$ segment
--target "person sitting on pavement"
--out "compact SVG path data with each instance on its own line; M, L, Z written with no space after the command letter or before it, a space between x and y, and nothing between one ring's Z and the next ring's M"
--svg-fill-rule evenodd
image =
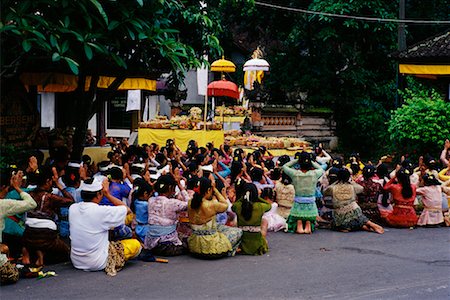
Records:
M62 186L57 175L55 167L41 167L38 180L38 187L30 193L37 204L37 208L27 214L26 227L23 236L24 247L23 256L23 264L27 265L31 263L31 257L38 268L46 263L57 263L69 260L69 247L59 238L56 222L57 214L60 208L72 204L74 201L72 195ZM54 183L61 193L63 197L52 194L52 187Z
M285 218L278 214L278 203L274 202L275 194L274 190L270 188L264 188L261 194L261 198L271 204L271 209L263 215L263 219L267 224L267 231L273 231L275 232L286 229L286 222Z
M8 249L7 245L2 244L2 232L4 228L4 222L7 217L26 212L35 208L37 204L30 195L21 189L22 177L22 172L20 171L12 176L8 181L10 172L2 170L1 172L0 187L0 250L0 284L9 284L17 282L19 278L19 272L17 268L9 262L7 255ZM11 186L20 196L23 201L6 199L4 198Z
M264 174L264 170L261 168L257 166L256 166L251 169L250 174L252 182L257 188L260 194L264 188L272 188L272 190L275 186L271 179L269 177Z
M226 212L228 208L229 204L220 192L216 187L214 178L211 173L208 178L200 177L193 189L195 193L193 197L189 202L188 211L190 224L193 231L191 236L188 239L188 243L190 252L197 257L204 258L218 258L226 256L234 256L240 243L242 233L241 229L231 227L223 225L217 225L216 217L218 213Z
M240 246L242 254L255 255L260 255L264 254L268 251L268 247L266 239L267 226L268 226L267 220L263 219L263 215L267 212L271 210L271 204L259 197L258 191L255 185L251 183L245 183L243 188L245 194L234 203L232 209L237 215L237 220L238 226L243 232L241 244Z
M382 223L382 219L380 211L378 207L378 201L380 197L383 193L383 188L381 184L375 180L376 172L376 168L371 165L366 165L363 169L363 176L356 183L363 187L363 192L358 195L358 204L361 208L363 214L375 223L380 224Z
M294 160L287 163L282 167L284 173L285 173L292 179L295 190L295 200L287 220L288 232L295 232L301 234L311 234L315 228L315 222L318 215L318 209L315 200L317 182L324 172L320 165L314 161L310 153L304 151L299 154L298 161ZM292 167L298 162L300 166L300 170L297 170Z
M125 203L128 199L131 189L127 184L123 182L124 177L124 170L116 166L111 168L108 178L110 178L109 183L109 191L112 196L120 200ZM126 224L122 224L114 229L112 232L112 239L115 240L127 239L132 237L132 229L128 226L133 218L127 218ZM105 195L98 205L113 205Z
M148 229L148 201L152 193L153 189L149 183L142 179L138 179L134 181L134 186L130 208L135 215L136 226L135 229L136 236L143 242L145 241L145 237L147 233Z
M150 198L148 205L148 230L145 239L145 248L152 251L154 255L171 256L181 255L186 252L186 247L179 238L178 234L176 230L180 212L186 210L189 197L184 187L180 182L180 178L176 178L171 174L167 174L159 177L154 186L157 196ZM175 189L177 185L179 189L182 201L175 198Z
M4 219L4 225L2 237L4 243L8 245L10 256L17 258L22 255L23 241L23 234L25 227L25 213L18 213L20 214L11 215ZM36 188L36 181L39 173L38 169L39 165L37 160L34 156L30 156L28 162L28 166L23 173L21 188L22 191L29 193ZM10 167L1 171L1 175L6 179L1 180L6 183L9 182L8 176L14 171L17 173L19 171L16 165L10 165ZM22 198L16 190L10 188L8 193L3 198L15 200L21 200ZM28 186L25 188L22 186Z
M115 276L120 269L125 265L125 262L138 256L141 251L141 246L138 240L134 239L125 239L118 241L108 241L109 230L124 224L127 214L130 210L123 202L112 195L109 191L109 184L107 180L101 182L95 179L86 179L81 186L81 195L84 201L72 205L69 210L70 236L72 246L70 256L72 263L75 268L87 271L95 271L104 270L110 276ZM114 206L102 206L98 204L105 196Z
M417 195L421 195L422 199L421 200L424 206L424 208L419 218L417 225L420 226L436 226L444 222L443 213L443 199L448 200L446 195L450 195L450 188L443 185L437 179L431 172L426 172L423 178L424 186L422 187L418 187L416 191Z
M346 168L341 168L338 172L337 177L338 181L327 187L324 191L324 195L332 196L333 206L334 206L332 227L339 231L346 232L356 230L363 230L375 232L380 234L384 233L384 229L379 225L373 222L366 217L357 203L357 195L362 193L365 188L353 181L350 181L350 171Z
M410 182L411 171L405 168L401 168L389 182L384 186L384 190L392 194L393 202L393 210L385 216L383 216L387 224L392 227L401 227L406 228L416 226L418 219L414 207L414 201L416 197L416 186Z

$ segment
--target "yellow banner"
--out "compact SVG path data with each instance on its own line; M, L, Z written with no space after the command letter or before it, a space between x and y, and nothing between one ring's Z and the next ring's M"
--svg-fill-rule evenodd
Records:
M38 92L70 92L76 90L78 83L78 77L70 74L56 73L24 73L20 76L21 82L28 88L30 86L37 86ZM156 91L156 80L152 80L144 78L126 78L117 90L143 90ZM106 89L112 84L116 77L100 76L97 87ZM85 90L88 90L90 85L91 77L87 75L86 80Z
M426 65L404 64L400 64L399 67L399 72L402 74L422 74L431 75L450 75L450 65Z

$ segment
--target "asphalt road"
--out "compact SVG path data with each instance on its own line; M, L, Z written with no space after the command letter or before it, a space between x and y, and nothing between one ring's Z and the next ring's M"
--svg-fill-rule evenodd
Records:
M186 256L171 258L169 264L147 263L136 261L129 262L113 279L102 272L84 272L73 269L70 263L47 267L46 270L55 270L59 276L40 280L34 279L21 279L17 284L0 288L0 299L209 299L409 299L450 299L450 228L413 229L390 229L383 235L365 232L340 233L321 229L310 236L281 233L270 233L268 237L270 252L263 256L239 256L217 260L201 260Z

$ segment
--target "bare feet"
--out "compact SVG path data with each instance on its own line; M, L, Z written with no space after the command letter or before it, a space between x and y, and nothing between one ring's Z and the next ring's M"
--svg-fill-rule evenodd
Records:
M301 227L302 228L298 227L297 228L296 233L300 234L304 234L305 232L303 228Z
M379 234L383 234L384 232L384 228L376 224L374 224L375 226L373 228L375 232Z
M22 264L26 265L30 265L31 264L30 257L29 253L26 248L22 248Z
M309 221L307 221L305 225L305 233L308 234L312 234L311 222Z
M35 253L37 253L37 257L38 257L36 261L36 266L38 266L39 267L44 265L44 255L42 251L39 250Z
M362 229L380 234L383 234L384 232L384 228L379 225L370 221L363 225Z
M298 220L297 223L297 228L296 232L300 234L304 234L305 232L304 227L303 229L303 224L301 220Z

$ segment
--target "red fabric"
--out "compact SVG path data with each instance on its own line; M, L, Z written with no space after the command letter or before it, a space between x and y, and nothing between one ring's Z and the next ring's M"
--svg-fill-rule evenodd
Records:
M392 179L385 185L384 189L392 194L394 204L392 213L386 216L386 221L390 226L395 227L411 227L417 225L418 217L414 209L414 202L416 195L416 185L411 185L413 192L411 197L407 199L404 198L401 193L402 189L401 185L397 183L394 183L394 179Z

